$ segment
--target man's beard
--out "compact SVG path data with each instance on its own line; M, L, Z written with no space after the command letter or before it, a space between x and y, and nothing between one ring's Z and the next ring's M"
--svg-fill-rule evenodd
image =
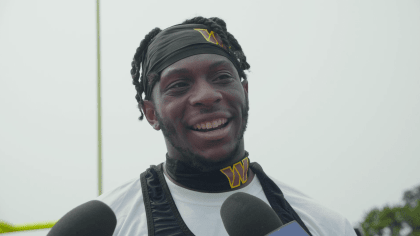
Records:
M157 111L156 112L157 119L160 127L164 136L170 143L182 156L182 160L180 160L190 167L198 170L201 172L208 172L218 170L231 164L231 163L236 156L240 150L239 149L241 140L242 140L247 127L248 120L249 106L248 96L245 96L246 103L243 109L242 122L242 126L238 138L234 140L235 146L233 150L228 154L228 158L224 160L216 162L209 161L203 156L193 152L190 149L181 147L175 144L174 140L176 132L175 127L169 122L164 121L161 117Z

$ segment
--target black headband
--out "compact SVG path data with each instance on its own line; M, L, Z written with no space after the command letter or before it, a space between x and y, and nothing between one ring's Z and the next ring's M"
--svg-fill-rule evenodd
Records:
M208 32L208 27L201 24L180 24L168 28L160 32L150 44L148 47L142 66L143 85L146 97L150 95L153 88L149 86L149 82L146 76L151 71L158 73L162 72L165 68L180 60L193 55L202 54L215 54L224 56L230 60L238 71L240 67L235 57L229 54L226 45L224 45L219 35L212 31Z

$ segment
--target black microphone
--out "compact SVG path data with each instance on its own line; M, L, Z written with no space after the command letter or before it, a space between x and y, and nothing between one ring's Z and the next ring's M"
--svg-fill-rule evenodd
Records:
M221 206L220 214L225 228L227 232L230 236L309 236L295 220L285 225L270 206L260 199L247 193L239 192L228 197Z
M97 200L92 200L77 207L70 211L61 218L52 228L46 236L98 236L112 236L116 228L117 220L115 215L111 208L102 202Z

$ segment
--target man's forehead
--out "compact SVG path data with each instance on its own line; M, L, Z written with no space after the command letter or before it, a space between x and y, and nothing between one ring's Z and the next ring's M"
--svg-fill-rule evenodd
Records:
M199 57L190 58L186 58L175 63L171 65L162 71L161 75L161 79L168 78L174 75L180 74L191 73L199 65L200 65L200 61L205 61L206 66L201 68L211 71L223 66L234 69L234 65L226 58L222 56L216 55L199 55ZM198 61L196 59L205 59Z

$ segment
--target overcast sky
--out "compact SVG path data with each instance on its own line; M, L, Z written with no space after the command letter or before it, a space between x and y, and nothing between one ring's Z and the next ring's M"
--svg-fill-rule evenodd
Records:
M130 71L132 58L141 40L155 27L166 28L196 16L219 17L226 21L228 29L241 44L251 67L249 74L249 94L250 110L248 128L245 134L245 148L250 154L250 162L258 162L267 174L296 188L344 216L355 226L371 208L402 203L403 192L420 184L419 172L420 160L420 2L415 0L399 1L370 0L342 1L242 1L210 1L206 4L196 1L108 1L101 1L103 191L107 192L131 179L136 178L149 167L165 161L166 148L162 133L156 131L145 121L140 121ZM94 0L62 1L0 0L0 219L15 224L58 220L71 209L98 196L97 173L96 6ZM45 235L49 230L13 233L28 236Z

